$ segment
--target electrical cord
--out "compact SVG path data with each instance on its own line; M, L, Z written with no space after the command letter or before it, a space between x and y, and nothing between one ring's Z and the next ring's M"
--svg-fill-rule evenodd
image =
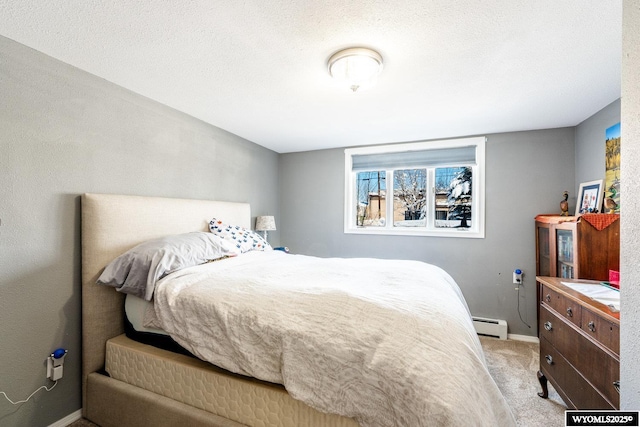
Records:
M53 385L51 387L47 388L47 387L43 385L37 389L32 393L24 400L19 401L15 402L10 399L5 392L1 391L0 392L11 404L16 405L20 404L25 403L31 399L36 393L42 389L44 389L48 392L50 392L56 386L58 381L55 381Z
M526 323L522 317L520 309L520 289L523 284L521 280L518 284L518 295L517 308L518 312L521 322L527 326L528 328L532 328L531 327L527 322Z

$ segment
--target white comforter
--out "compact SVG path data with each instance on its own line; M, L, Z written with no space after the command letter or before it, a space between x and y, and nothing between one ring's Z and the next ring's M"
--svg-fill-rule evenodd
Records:
M183 346L202 359L231 371L284 385L291 396L321 411L352 417L363 426L503 426L516 425L511 412L487 369L482 350L460 290L451 277L439 267L414 261L320 258L270 251L248 253L237 257L179 271L159 281L155 293L155 308L158 324Z

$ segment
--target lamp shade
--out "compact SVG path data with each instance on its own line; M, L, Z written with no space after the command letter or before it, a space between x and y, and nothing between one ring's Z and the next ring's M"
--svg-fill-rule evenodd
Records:
M255 229L257 231L271 231L276 230L276 226L274 216L258 216L256 220L256 224Z

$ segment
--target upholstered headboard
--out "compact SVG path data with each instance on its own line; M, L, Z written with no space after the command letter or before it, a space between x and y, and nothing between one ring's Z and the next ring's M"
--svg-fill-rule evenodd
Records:
M86 407L86 383L88 374L104 369L106 340L124 333L124 295L111 288L96 285L96 280L106 265L120 254L138 244L150 239L187 232L208 230L208 222L212 217L247 228L251 227L250 204L244 203L118 195L96 194L84 194L81 201L82 257L82 347L83 407Z

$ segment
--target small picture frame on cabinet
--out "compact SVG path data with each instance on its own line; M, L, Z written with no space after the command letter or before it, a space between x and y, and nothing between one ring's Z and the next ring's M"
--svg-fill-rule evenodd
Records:
M578 194L575 213L576 216L587 213L599 213L602 207L603 197L603 180L595 180L593 181L585 182L580 184Z

